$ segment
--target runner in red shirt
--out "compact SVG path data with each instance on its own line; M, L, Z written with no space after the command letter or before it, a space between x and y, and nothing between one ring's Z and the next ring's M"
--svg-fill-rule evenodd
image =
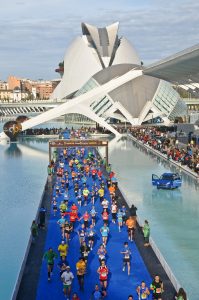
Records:
M101 180L102 178L102 171L100 170L99 169L97 173L98 175L98 179Z
M71 207L71 211L75 213L78 213L78 208L74 202Z
M77 212L76 212L70 211L72 212L65 212L65 215L69 215L70 222L72 227L72 231L74 227L74 225L76 220L80 220L78 216Z
M96 169L92 169L91 173L92 175L92 179L95 180L96 178L97 170Z
M108 225L109 214L106 208L105 208L103 212L102 213L102 218L104 223Z
M85 228L86 228L90 227L89 226L90 215L86 210L85 212L81 218L80 217L80 221L83 217L84 223Z
M105 266L105 261L102 261L101 264L102 265L98 268L97 273L99 274L99 278L101 286L106 290L107 286L107 282L108 276L109 271L106 265Z

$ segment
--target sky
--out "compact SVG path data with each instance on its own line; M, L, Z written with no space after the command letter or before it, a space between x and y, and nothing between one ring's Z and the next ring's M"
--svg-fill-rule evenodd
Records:
M0 0L0 80L7 80L8 75L14 75L21 78L39 79L53 79L58 78L58 74L54 71L60 61L62 61L67 48L72 40L76 37L81 35L81 22L85 22L99 27L103 27L117 21L120 21L119 36L125 36L133 44L145 66L191 46L199 43L199 33L198 29L199 25L199 1L193 0L102 0L98 1L94 0L7 0Z

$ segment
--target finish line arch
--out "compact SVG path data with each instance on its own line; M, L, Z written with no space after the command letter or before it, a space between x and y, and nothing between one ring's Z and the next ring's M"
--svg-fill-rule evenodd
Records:
M53 140L49 141L49 162L51 162L52 152L52 148L58 148L77 147L106 147L105 155L106 161L106 165L108 165L108 141L94 140L81 140L76 139L64 140L60 139L58 140Z

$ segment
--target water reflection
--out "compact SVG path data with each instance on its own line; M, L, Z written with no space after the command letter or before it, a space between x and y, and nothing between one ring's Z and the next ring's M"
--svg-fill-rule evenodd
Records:
M18 143L10 143L9 147L5 150L5 153L6 157L11 158L18 158L22 156L22 152L19 148L17 144Z
M177 190L157 190L154 186L154 189L152 191L152 200L154 200L160 203L160 201L165 201L165 200L170 202L171 201L177 201L182 202L183 198L182 199L182 194L181 190L175 189Z
M40 138L36 137L32 136L34 137L20 137L19 139L20 143L31 144L31 145L34 144L47 144L49 140L53 139L57 139L57 137L53 138L49 138L48 136L48 138L44 137Z

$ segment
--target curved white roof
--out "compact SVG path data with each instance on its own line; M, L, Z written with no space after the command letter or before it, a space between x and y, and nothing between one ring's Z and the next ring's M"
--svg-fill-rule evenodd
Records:
M138 55L136 51L132 45L126 38L122 37L120 43L120 44L116 52L115 57L113 61L112 65L123 64L127 63L129 64L133 64L140 65L141 63L141 62Z
M82 29L83 35L87 37L88 41L94 45L94 47L101 61L103 67L108 67L110 64L115 51L115 47L117 46L118 38L118 34L119 22L117 22L103 28L98 28L95 26L86 23L82 23Z
M77 37L71 44L67 50L65 54L64 61L64 74L60 83L56 88L52 94L51 98L56 99L61 99L73 93L79 89L86 83L89 78L102 69L101 65L97 61L94 56L91 48L89 48L81 37Z
M67 50L64 59L64 74L60 83L55 89L51 97L53 99L61 99L67 97L69 97L82 87L92 76L101 70L113 65L124 64L140 65L140 60L135 50L128 40L124 38L118 39L118 29L119 23L117 22L101 29L85 23L82 23L82 27L83 37L77 37L72 43Z

